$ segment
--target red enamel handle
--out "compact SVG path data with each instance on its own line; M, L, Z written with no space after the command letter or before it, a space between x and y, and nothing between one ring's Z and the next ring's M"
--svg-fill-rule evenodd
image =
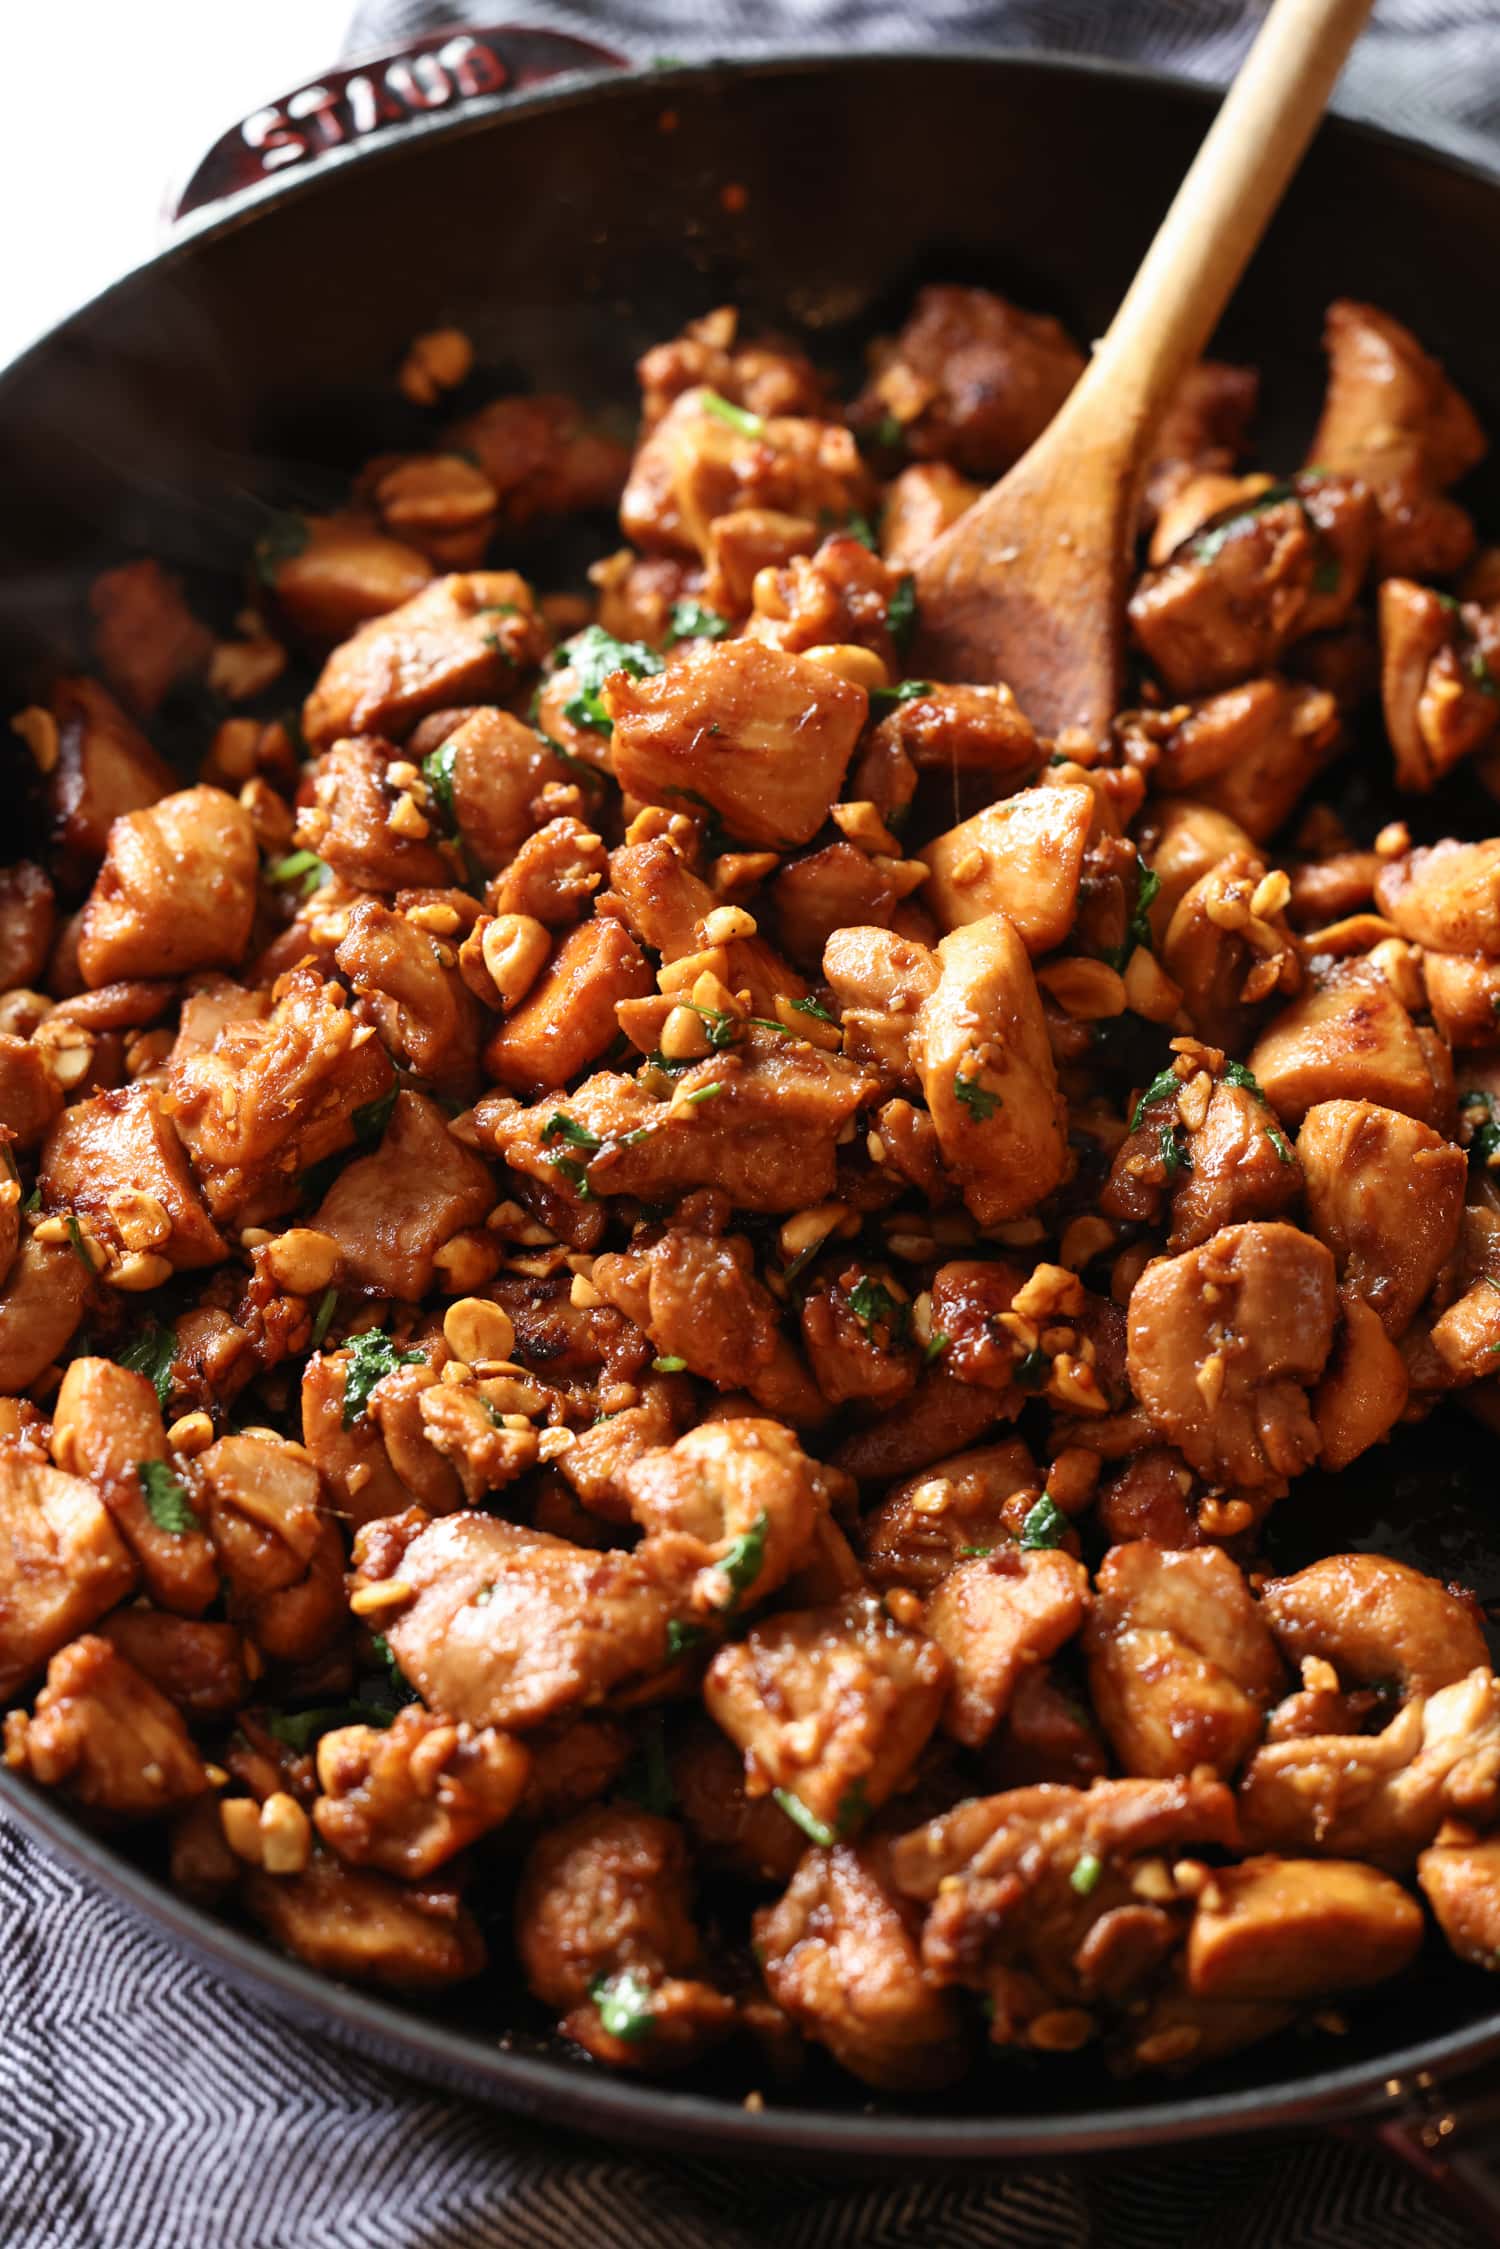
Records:
M264 180L303 167L334 150L350 148L425 115L459 111L476 100L527 90L560 75L629 68L626 58L592 42L548 30L502 25L475 31L440 30L351 67L334 70L257 111L220 137L199 164L178 201L175 216L181 217Z

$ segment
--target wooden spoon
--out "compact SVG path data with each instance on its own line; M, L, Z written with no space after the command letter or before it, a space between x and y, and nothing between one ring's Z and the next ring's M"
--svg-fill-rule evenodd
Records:
M1100 738L1118 706L1123 685L1125 616L1140 492L1160 417L1188 367L1198 358L1305 150L1373 0L1276 0L1089 366L1047 429L1006 476L933 543L915 570L920 626L915 668L920 674L967 682L1008 682L1027 715L1048 734L1073 724Z

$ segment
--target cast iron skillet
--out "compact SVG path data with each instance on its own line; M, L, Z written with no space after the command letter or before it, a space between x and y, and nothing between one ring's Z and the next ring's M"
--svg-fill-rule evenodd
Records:
M16 708L55 660L76 654L81 587L102 563L147 551L188 572L203 600L230 610L247 545L274 504L318 505L369 452L417 437L390 375L413 332L455 320L475 338L487 388L510 379L628 402L636 353L711 305L733 298L757 318L805 329L819 358L854 365L860 343L927 277L973 279L1060 314L1081 338L1100 334L1204 128L1211 96L1141 72L1011 56L801 57L452 99L463 48L469 84L519 82L606 57L539 33L447 43L443 104L369 144L298 157L296 107L265 113L216 151L198 192L270 155L294 159L187 226L172 247L44 339L0 378L0 689ZM1081 2056L1041 2068L997 2057L939 2107L867 2098L829 2071L754 2114L740 2104L749 2078L644 2085L588 2066L530 2033L523 2000L498 1982L433 2015L328 1983L172 1895L149 1870L82 1831L61 1805L2 1774L4 1808L43 1843L227 1974L306 2022L417 2073L607 2136L722 2153L944 2163L1098 2149L1362 2116L1395 2130L1435 2079L1500 2052L1496 1987L1435 1947L1406 1982L1350 2009L1347 2036L1282 2040L1191 2080L1118 2085ZM1500 432L1500 337L1481 278L1500 267L1500 181L1392 138L1337 122L1326 126L1235 301L1217 346L1265 370L1261 458L1296 461L1321 392L1320 316L1333 294L1368 297L1395 312L1448 362L1490 429ZM1500 1529L1486 1511L1493 1444L1453 1412L1400 1440L1321 1495L1307 1478L1272 1519L1278 1565L1352 1543L1395 1552L1500 1604ZM358 87L337 76L301 112L340 132L394 85L437 100L438 80L401 66ZM1500 527L1500 476L1488 470L1471 492L1481 520Z

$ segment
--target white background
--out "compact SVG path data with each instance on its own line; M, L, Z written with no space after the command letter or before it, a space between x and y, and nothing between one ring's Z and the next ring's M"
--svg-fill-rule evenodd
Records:
M353 0L0 0L6 95L0 130L0 364L105 283L159 247L173 188L185 182L205 148L243 115L330 67L338 56Z

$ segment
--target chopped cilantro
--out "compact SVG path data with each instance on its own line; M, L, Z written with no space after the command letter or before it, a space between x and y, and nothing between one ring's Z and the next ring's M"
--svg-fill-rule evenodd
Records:
M1264 1132L1280 1162L1286 1166L1290 1166L1295 1162L1293 1152L1283 1133L1276 1126L1265 1126Z
M265 585L274 587L278 571L307 548L311 535L310 528L303 516L288 512L274 515L266 529L254 544L254 561L257 574Z
M673 603L670 613L668 646L687 639L719 640L731 630L729 621L717 611L691 599L682 599Z
M688 1002L704 1023L711 1049L718 1051L733 1044L743 1019L728 1011Z
M992 1555L996 1549L990 1545L969 1545L959 1549L960 1558L986 1558Z
M1045 1490L1025 1516L1019 1544L1026 1550L1050 1549L1061 1545L1069 1529L1068 1520Z
M554 1111L543 1130L541 1137L544 1145L550 1145L558 1139L563 1139L575 1146L591 1151L597 1151L603 1144L599 1138L586 1128L560 1111Z
M1180 1090L1181 1082L1174 1068L1169 1066L1157 1074L1139 1097L1130 1119L1130 1130L1135 1131L1141 1126L1146 1111L1158 1101L1175 1094Z
M612 732L613 723L601 699L601 689L608 676L622 670L637 680L663 671L664 658L642 642L622 642L597 625L591 625L564 645L562 653L577 682L576 690L564 705L564 714L573 724L607 735Z
M306 849L296 851L268 864L264 870L266 880L274 886L283 887L299 883L303 897L309 896L330 879L331 871L317 853Z
M1092 1851L1084 1851L1076 1861L1069 1878L1071 1888L1081 1897L1088 1897L1097 1886L1103 1871L1103 1861Z
M862 544L873 553L879 553L879 544L875 526L868 517L853 511L847 518L843 528L845 534Z
M22 1212L27 1215L33 1214L40 1210L42 1199L41 1183L37 1183L23 1201L21 1205Z
M1465 1091L1459 1097L1460 1114L1482 1108L1482 1120L1476 1124L1471 1123L1471 1135L1468 1146L1471 1157L1487 1167L1500 1155L1500 1121L1496 1120L1494 1098L1478 1088Z
M1475 646L1468 651L1466 666L1470 679L1483 693L1493 698L1500 695L1500 690L1483 652L1479 647Z
M873 1342L876 1328L885 1328L889 1337L888 1347L896 1346L904 1339L910 1316L910 1306L895 1297L886 1285L865 1274L848 1293L849 1308L861 1322Z
M1149 909L1160 892L1162 879L1143 860L1137 851L1137 888L1135 905L1131 916L1127 934L1126 955L1138 946L1148 951L1153 950L1153 938L1148 916Z
M789 1006L796 1012L804 1014L830 1025L836 1025L837 1020L831 1012L815 999L808 997L789 1001Z
M576 1159L560 1153L554 1153L547 1158L552 1167L572 1188L580 1201L589 1201L593 1199L592 1191L588 1181L586 1166Z
M877 687L870 691L871 708L895 707L918 699L933 693L932 682L921 680L903 680L893 687Z
M456 825L456 814L454 798L454 772L457 750L456 740L451 737L422 760L421 771L435 800L451 825Z
M164 1459L137 1462L137 1474L149 1513L157 1528L174 1535L183 1535L200 1529L199 1520L190 1503L185 1487Z
M954 1096L976 1122L986 1122L1001 1104L999 1095L982 1085L977 1075L954 1074Z
M741 1534L731 1544L716 1566L729 1585L732 1598L728 1605L732 1610L742 1595L755 1584L764 1567L766 1542L770 1526L769 1513L762 1508L749 1530Z
M681 1355L667 1354L654 1357L651 1363L654 1371L665 1374L679 1373L686 1370L687 1362Z
M626 1969L610 1977L596 1976L589 1986L589 1995L596 2007L603 2029L611 2036L624 2043L638 2043L652 2036L656 2027L649 1985L633 1971Z
M1254 1074L1246 1064L1232 1059L1226 1061L1221 1072L1223 1081L1247 1091L1257 1100L1264 1104L1267 1098Z
M343 1426L348 1429L365 1412L369 1395L378 1382L401 1366L423 1363L424 1353L400 1349L381 1329L372 1329L348 1338L345 1349L349 1357L344 1376Z
M705 1641L706 1633L702 1627L673 1619L668 1622L666 1644L669 1658L675 1660L694 1652Z
M161 1407L166 1406L172 1387L171 1371L177 1348L176 1332L152 1318L136 1337L116 1354L116 1362L121 1366L144 1376L152 1383Z
M1190 1153L1185 1143L1179 1140L1178 1133L1181 1128L1174 1124L1164 1124L1159 1132L1158 1147L1159 1156L1169 1184L1181 1171L1191 1171L1193 1167Z
M948 1348L950 1337L941 1331L934 1330L924 1348L924 1364L931 1365L940 1359Z
M350 1700L340 1704L317 1707L295 1713L275 1713L265 1722L272 1736L299 1753L305 1753L323 1733L359 1723L382 1729L388 1725L392 1714L386 1707L358 1700Z
M715 858L724 853L729 846L729 838L718 809L709 799L696 790L682 786L666 784L662 792L696 806L705 816L702 821L702 848L707 858Z
M772 1791L774 1800L783 1811L814 1844L822 1848L832 1848L839 1839L834 1828L811 1812L792 1791L778 1787Z
M1022 1357L1015 1366L1013 1379L1018 1387L1025 1391L1038 1390L1046 1384L1050 1370L1050 1362L1041 1348L1034 1348Z
M690 1104L699 1104L718 1097L727 1089L723 1081L714 1081L687 1092L683 1095L684 1102Z
M762 436L766 426L764 417L730 401L714 390L708 389L702 393L700 404L703 410L741 435L753 438Z
M1229 540L1253 523L1260 515L1289 500L1298 500L1299 496L1292 484L1283 482L1274 484L1246 504L1238 504L1215 518L1185 543L1186 554L1193 560L1206 563L1214 560Z
M94 1272L94 1266L84 1239L78 1220L71 1212L65 1215L65 1224L73 1252L91 1278Z
M313 1323L310 1340L312 1350L320 1348L328 1333L337 1307L339 1292L338 1287L330 1285L323 1293Z
M394 1082L385 1093L369 1103L361 1105L354 1110L351 1120L357 1143L367 1145L377 1142L383 1137L395 1107L400 1086Z
M917 620L917 610L914 578L910 574L903 576L889 598L887 606L887 628L899 654L905 654L913 635Z

